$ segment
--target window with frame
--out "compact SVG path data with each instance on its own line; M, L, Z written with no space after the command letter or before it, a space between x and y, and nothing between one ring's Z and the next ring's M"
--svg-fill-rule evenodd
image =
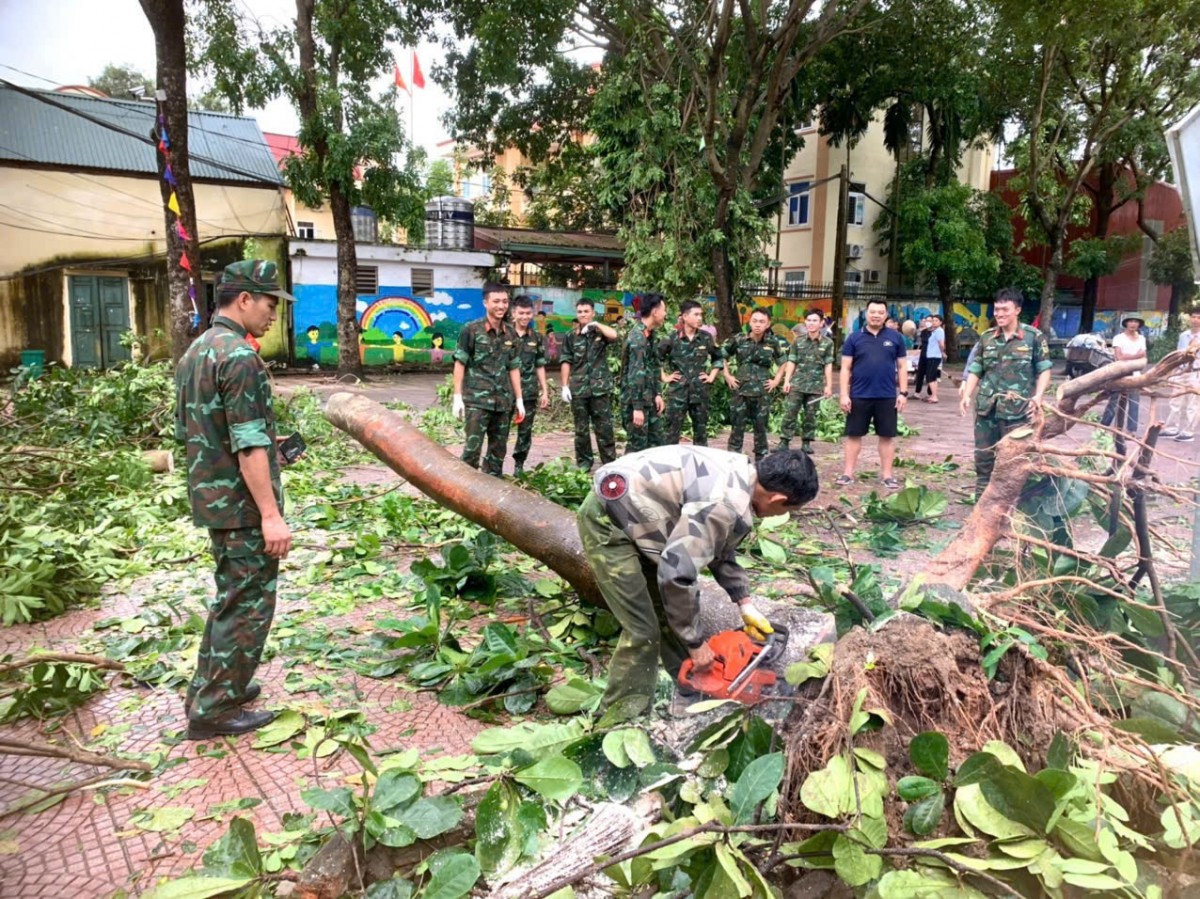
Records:
M432 268L413 268L411 271L411 288L413 297L432 297L434 293L434 273Z
M315 239L315 227L313 222L300 221L296 223L297 238L304 240L311 240Z
M787 223L790 228L809 224L810 192L810 181L802 181L789 184L788 213Z
M372 209L368 207L353 207L351 213L353 230L356 243L378 243L378 218Z
M851 182L849 191L847 209L847 225L862 226L865 221L865 204L866 200L864 184Z
M378 293L378 266L365 266L359 265L355 267L355 290L357 295L374 295Z
M799 270L801 271L788 271L784 273L784 290L786 296L798 296L802 293L807 280L807 271Z

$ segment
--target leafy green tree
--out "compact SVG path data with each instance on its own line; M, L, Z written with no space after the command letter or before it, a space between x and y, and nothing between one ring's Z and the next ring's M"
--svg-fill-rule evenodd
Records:
M1110 170L1108 180L1114 197L1092 196L1088 184L1103 195L1105 184L1097 182L1103 168L1138 156L1138 146L1183 108L1200 88L1200 3L1190 0L1103 0L1099 3L1074 0L1050 5L1021 0L1000 0L1000 26L1008 53L996 62L1014 74L1012 88L1020 137L1012 151L1021 175L1013 184L1022 196L1022 211L1049 249L1040 312L1043 329L1051 328L1058 277L1068 262L1065 251L1067 228L1092 222L1094 215L1112 213L1119 181ZM1104 238L1096 224L1095 237Z
M489 227L511 227L517 224L512 210L510 182L507 174L503 168L495 164L489 171L490 190L488 194L475 200L475 220L477 224Z
M426 169L424 179L424 193L427 198L431 198L439 196L455 196L453 166L449 160L443 159L438 159L430 162Z
M108 63L97 77L88 77L88 85L103 92L114 99L128 99L136 88L141 91L140 99L153 101L155 96L155 81L132 65Z
M547 0L465 0L449 6L447 80L458 104L450 119L458 136L479 145L540 143L542 148L522 146L535 162L586 132L597 136L596 156L601 162L596 197L619 219L626 248L625 283L683 294L710 287L716 294L717 330L728 335L739 327L734 288L740 277L761 271L761 238L765 229L763 201L778 195L784 150L800 143L783 121L798 122L812 110L815 98L802 96L796 81L824 47L847 29L867 5L867 0L779 0L769 3L683 1L664 6L651 0L615 0L603 3ZM600 70L573 65L565 53L574 39L603 47L606 55ZM538 135L522 138L536 122Z
M1187 225L1185 224L1160 237L1149 259L1149 274L1154 283L1171 286L1169 317L1172 324L1177 323L1181 314L1197 295L1196 272L1190 250Z
M374 96L370 88L371 81L391 71L394 62L389 45L412 43L427 23L420 4L400 5L384 0L298 0L294 27L268 28L252 18L237 0L195 0L189 37L194 67L213 77L215 87L228 98L234 110L262 107L270 99L282 96L291 101L299 114L301 154L287 158L283 175L299 201L312 207L328 204L332 214L338 249L338 321L339 371L361 375L354 275L357 260L351 208L365 205L393 224L420 229L423 218L424 190L421 177L424 155L409 149L403 165L396 163L408 146L395 105L395 90Z

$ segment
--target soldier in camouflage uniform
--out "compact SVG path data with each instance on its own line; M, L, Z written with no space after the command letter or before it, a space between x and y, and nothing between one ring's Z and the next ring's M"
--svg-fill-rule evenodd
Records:
M609 666L607 687L599 708L618 720L641 715L654 700L660 659L673 680L688 656L701 671L715 660L700 630L698 576L706 567L733 602L739 603L748 632L764 638L773 628L753 603L746 574L736 561L738 545L753 529L753 516L764 517L796 509L817 495L817 473L808 457L793 451L771 454L755 465L744 456L710 448L667 445L627 455L600 468L578 515L581 541L607 605L623 627Z
M639 316L640 324L635 324L626 337L622 362L622 419L627 434L626 453L640 451L663 443L661 419L664 403L661 391L661 373L658 360L659 344L657 332L665 320L666 306L661 294L647 294L640 297Z
M522 397L538 397L538 407L529 409L518 426L516 443L513 454L515 476L519 477L524 474L524 464L530 451L537 408L545 409L549 407L549 400L545 368L547 361L543 337L531 324L533 316L533 301L528 295L517 295L512 302L512 314L514 330L516 334Z
M703 322L703 309L698 302L690 300L681 304L680 325L665 341L661 350L662 368L669 373L665 379L670 385L666 402L666 442L679 443L686 418L690 418L692 425L692 443L699 446L706 446L709 405L709 388L723 364L714 338L706 331L700 329Z
M1019 317L1023 296L1017 289L1007 288L997 293L993 306L996 326L981 335L977 353L968 368L968 377L960 402L960 414L966 415L974 397L976 415L974 432L975 442L976 496L982 495L994 470L996 445L1006 434L1029 421L1032 409L1039 406L1050 383L1052 363L1046 338L1038 329L1020 323Z
M721 351L724 362L724 377L732 393L731 410L731 426L728 451L741 453L747 423L752 421L755 458L760 461L768 452L768 427L771 404L771 393L778 385L783 375L782 366L771 378L772 372L786 353L770 329L770 313L764 309L757 309L750 315L750 334L740 333L725 342ZM736 377L731 371L731 363L736 363Z
M189 740L250 732L272 721L275 713L241 708L260 694L259 685L251 680L259 663L274 614L279 560L288 555L292 535L282 516L283 500L271 386L263 361L246 340L263 336L274 322L279 301L294 298L280 287L275 262L249 259L227 266L217 291L218 308L211 327L192 343L177 367L175 437L186 445L189 499L194 523L209 530L215 564L216 591L200 646L196 671L185 697Z
M784 369L783 391L788 398L781 427L780 442L776 449L787 449L796 431L797 418L802 415L802 452L811 453L816 431L817 405L822 398L832 397L832 367L834 348L832 338L823 335L824 321L820 311L810 310L806 315L804 325L805 333L795 339L790 349Z
M502 473L515 397L516 419L519 426L525 416L516 333L505 320L509 304L508 292L503 285L488 282L483 289L486 317L468 323L460 332L454 358L452 411L456 417L465 418L465 441L462 460L471 467L478 469L485 433L489 441L483 471L498 478Z
M563 341L561 377L563 383L562 397L571 407L574 422L576 463L581 469L590 469L594 461L590 432L595 431L597 446L602 463L611 462L616 456L612 411L613 378L608 366L609 347L619 337L614 328L594 320L596 307L589 301L581 300L576 307L577 325Z

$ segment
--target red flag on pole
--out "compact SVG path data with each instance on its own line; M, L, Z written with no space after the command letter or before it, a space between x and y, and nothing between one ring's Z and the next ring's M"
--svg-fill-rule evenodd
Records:
M425 80L419 62L418 58L414 50L413 55L413 60L412 79L413 87L423 89L425 86Z
M406 92L410 92L408 87L403 78L400 70L398 64L394 64L394 80L396 87Z

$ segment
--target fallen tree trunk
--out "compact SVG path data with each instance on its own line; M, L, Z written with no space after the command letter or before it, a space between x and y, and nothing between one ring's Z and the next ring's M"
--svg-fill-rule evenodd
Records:
M605 603L583 550L574 513L515 485L467 466L394 412L365 397L340 391L329 398L325 411L326 419L353 437L397 473L434 500L507 540L519 549L542 562L566 580L585 601L604 608Z

